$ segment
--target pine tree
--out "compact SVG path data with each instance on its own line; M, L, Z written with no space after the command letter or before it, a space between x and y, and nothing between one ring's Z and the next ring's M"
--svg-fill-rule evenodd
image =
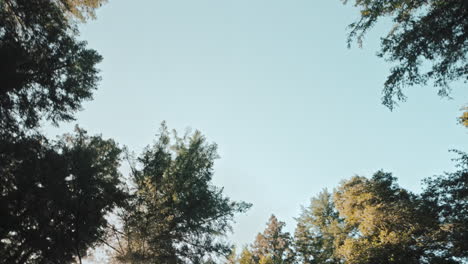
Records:
M254 258L257 263L260 263L260 261L264 261L265 263L282 264L286 264L293 263L295 258L294 253L292 246L292 236L287 232L282 231L286 223L279 221L273 214L268 221L267 226L263 232L258 234L254 243L252 246L252 253Z

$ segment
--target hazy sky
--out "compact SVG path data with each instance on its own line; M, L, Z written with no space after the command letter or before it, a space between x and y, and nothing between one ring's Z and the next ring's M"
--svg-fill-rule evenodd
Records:
M60 129L47 127L49 136L71 131L76 123L90 132L113 138L137 153L154 139L162 120L166 120L169 127L182 131L188 127L202 131L210 141L218 143L221 159L217 161L214 183L225 188L225 193L232 198L254 203L248 214L238 216L231 240L239 245L252 242L272 213L287 224L288 230L293 232L301 205L307 205L310 198L324 188L333 189L343 179L357 174L367 176L379 169L393 172L402 186L418 192L422 178L454 169L450 149L468 150L467 130L457 124L456 118L467 99L468 94L458 87L454 87L453 100L440 99L432 87L414 87L407 90L408 101L392 112L380 104L381 89L390 65L376 56L380 37L390 25L379 25L367 37L363 49L346 47L346 26L357 18L359 12L352 6L343 6L339 0L165 0L135 0L131 1L112 0L98 11L98 19L83 26L81 36L105 58L100 65L102 80L94 100L84 104L84 110L77 115L77 122L62 125Z

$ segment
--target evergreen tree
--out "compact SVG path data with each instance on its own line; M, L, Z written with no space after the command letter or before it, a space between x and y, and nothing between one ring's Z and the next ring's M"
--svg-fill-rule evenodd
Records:
M323 263L342 263L336 256L335 251L336 246L335 242L340 240L339 237L345 235L342 218L340 219L337 211L334 206L332 194L325 190L311 200L309 207L303 209L301 214L297 221L297 225L295 233L295 250L298 257L302 263L318 264Z
M452 173L447 173L441 176L426 179L426 188L422 194L423 200L428 204L424 208L426 212L432 212L437 220L438 226L434 228L433 235L432 254L439 259L445 259L454 263L466 263L468 260L468 168L468 156L466 153L455 151L460 155L457 166L458 170Z
M181 138L174 135L174 143L163 123L158 141L153 145L147 148L138 160L139 168L133 168L133 181L136 188L133 197L123 217L124 227L123 231L126 245L119 257L122 262L135 263L202 263L208 256L217 255L227 256L230 252L230 245L223 241L223 237L231 228L231 224L235 213L246 211L251 205L241 202L234 202L223 195L222 190L211 183L214 161L217 157L216 144L208 144L199 131Z
M292 246L292 236L287 232L282 231L286 223L279 221L273 214L268 221L267 226L263 232L258 234L254 243L252 246L252 252L254 259L256 263L260 263L261 261L265 263L281 264L294 263L295 258L294 253Z
M86 47L86 43L75 39L78 33L76 22L94 16L94 9L102 4L103 0L1 0L0 6L0 211L2 218L0 225L0 263L68 263L77 257L79 261L89 247L93 247L103 239L107 223L105 215L125 200L125 194L120 187L120 175L117 170L120 160L120 150L113 140L104 140L99 136L89 137L84 130L78 129L75 135L69 135L56 142L49 141L37 131L41 120L49 120L57 125L59 121L73 120L74 113L80 109L83 101L90 99L99 79L96 64L102 59L97 52Z
M0 136L17 136L30 129L38 128L41 119L47 119L56 124L60 121L73 120L73 113L80 109L82 101L91 99L93 90L96 89L99 78L96 64L102 60L101 56L95 51L86 47L86 42L77 40L76 36L78 32L72 17L83 17L87 14L92 14L95 7L103 1L97 0L1 0L0 5L0 73Z
M77 258L81 263L81 257L85 255L87 249L94 246L104 238L107 222L105 215L118 206L122 206L127 196L121 187L119 168L121 151L113 140L103 140L100 136L88 136L84 130L78 129L75 134L65 136L57 142L51 142L40 136L29 137L18 142L0 141L0 211L2 215L0 225L0 263L10 264L37 263L68 263Z

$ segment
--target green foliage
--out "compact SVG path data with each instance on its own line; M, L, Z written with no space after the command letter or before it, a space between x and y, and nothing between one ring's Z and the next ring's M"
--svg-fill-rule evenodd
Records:
M18 135L22 130L38 127L41 119L48 119L55 123L64 120L73 120L73 115L75 111L79 110L83 101L90 99L99 79L96 65L102 58L96 51L86 48L86 43L75 39L77 31L74 25L66 16L70 12L78 14L87 10L91 11L95 1L82 0L78 1L65 0L61 1L43 0L1 0L0 5L0 73L0 132Z
M415 195L396 185L396 179L390 173L376 172L371 179L356 176L344 181L334 192L332 202L330 193L324 191L311 200L311 205L303 211L298 220L295 236L296 255L301 263L331 263L360 264L371 263L388 264L392 263L415 264L462 264L468 261L466 240L468 236L468 155L459 152L459 170L442 176L426 179L426 188L421 195Z
M99 79L96 64L102 59L97 52L86 47L86 42L76 40L77 33L76 19L83 21L94 14L94 8L101 4L103 0L0 0L0 198L0 211L2 218L0 225L0 263L69 263L77 257L80 262L86 251L104 239L107 223L105 216L116 207L123 205L126 195L120 187L120 175L118 171L121 151L113 140L103 140L100 136L88 136L85 131L78 129L75 134L65 136L58 141L49 141L37 132L41 121L49 120L57 125L59 121L73 120L74 113L79 110L83 101L90 99Z
M445 96L451 91L449 85L452 81L459 80L467 82L468 78L468 64L467 60L468 48L468 1L460 1L432 0L429 1L413 0L354 0L354 5L360 9L361 15L358 21L350 25L351 30L348 37L348 45L355 39L361 46L363 37L379 20L385 17L391 18L394 24L390 31L381 41L381 51L379 55L396 64L392 69L385 83L383 91L383 104L392 109L397 101L404 101L406 97L402 91L403 86L424 85L430 81L439 89L438 94ZM349 1L343 0L344 4Z
M253 259L258 263L264 263L281 264L294 263L295 256L292 247L292 236L287 232L282 231L286 223L279 221L273 214L270 218L266 228L263 233L258 234L252 248Z
M301 214L297 221L297 226L295 232L295 249L297 256L302 263L318 264L323 263L341 263L335 253L335 241L340 241L339 237L344 235L343 220L339 218L338 213L334 206L332 194L325 190L316 197L311 199L309 207L303 209Z
M49 142L41 136L32 136L15 142L2 140L0 144L0 210L2 217L0 224L0 263L68 263L76 257L81 258L89 247L93 247L103 238L107 224L105 216L117 206L121 206L126 196L120 187L120 175L118 171L121 151L113 140L103 140L100 136L88 136L85 131L77 129L75 134L65 136L56 142Z
M174 135L173 143L164 123L158 139L154 145L147 147L143 154L138 158L138 168L133 169L133 181L136 188L133 198L123 218L126 247L119 257L123 262L136 263L201 263L208 255L228 255L231 247L221 239L231 228L234 213L246 211L251 205L241 202L234 202L222 195L222 189L218 188L211 184L214 161L217 157L216 144L208 144L203 136L198 131L192 134L188 134L181 138Z
M437 254L449 259L454 258L464 259L468 262L468 168L468 154L456 151L461 157L457 159L459 170L455 172L436 177L430 178L426 180L427 187L422 195L425 201L429 203L428 209L434 212L438 220L439 228L433 247Z

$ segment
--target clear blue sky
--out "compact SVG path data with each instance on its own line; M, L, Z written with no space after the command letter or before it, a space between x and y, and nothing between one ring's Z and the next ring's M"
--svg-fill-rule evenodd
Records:
M221 158L216 165L215 184L225 187L225 193L234 199L254 203L252 209L245 215L238 216L231 240L239 245L252 242L272 213L287 223L288 231L293 231L300 208L323 188L333 189L343 179L357 174L369 176L378 169L394 172L401 185L414 191L419 191L422 178L453 169L451 147L468 151L467 131L455 121L468 97L461 87L454 87L453 100L440 99L432 87L414 87L407 90L408 101L392 112L380 104L381 89L390 65L376 56L379 36L384 34L389 25L379 25L368 35L363 49L346 49L346 26L357 18L358 12L353 6L343 6L339 0L297 0L293 1L265 0L165 0L129 1L111 0L98 11L98 19L82 26L81 37L102 54L105 60L99 65L103 78L94 100L84 104L84 110L77 115L78 121L57 128L47 127L49 136L71 131L75 123L93 133L101 133L138 152L153 140L161 121L166 120L170 128L183 130L187 127L201 130L209 140L218 144Z

